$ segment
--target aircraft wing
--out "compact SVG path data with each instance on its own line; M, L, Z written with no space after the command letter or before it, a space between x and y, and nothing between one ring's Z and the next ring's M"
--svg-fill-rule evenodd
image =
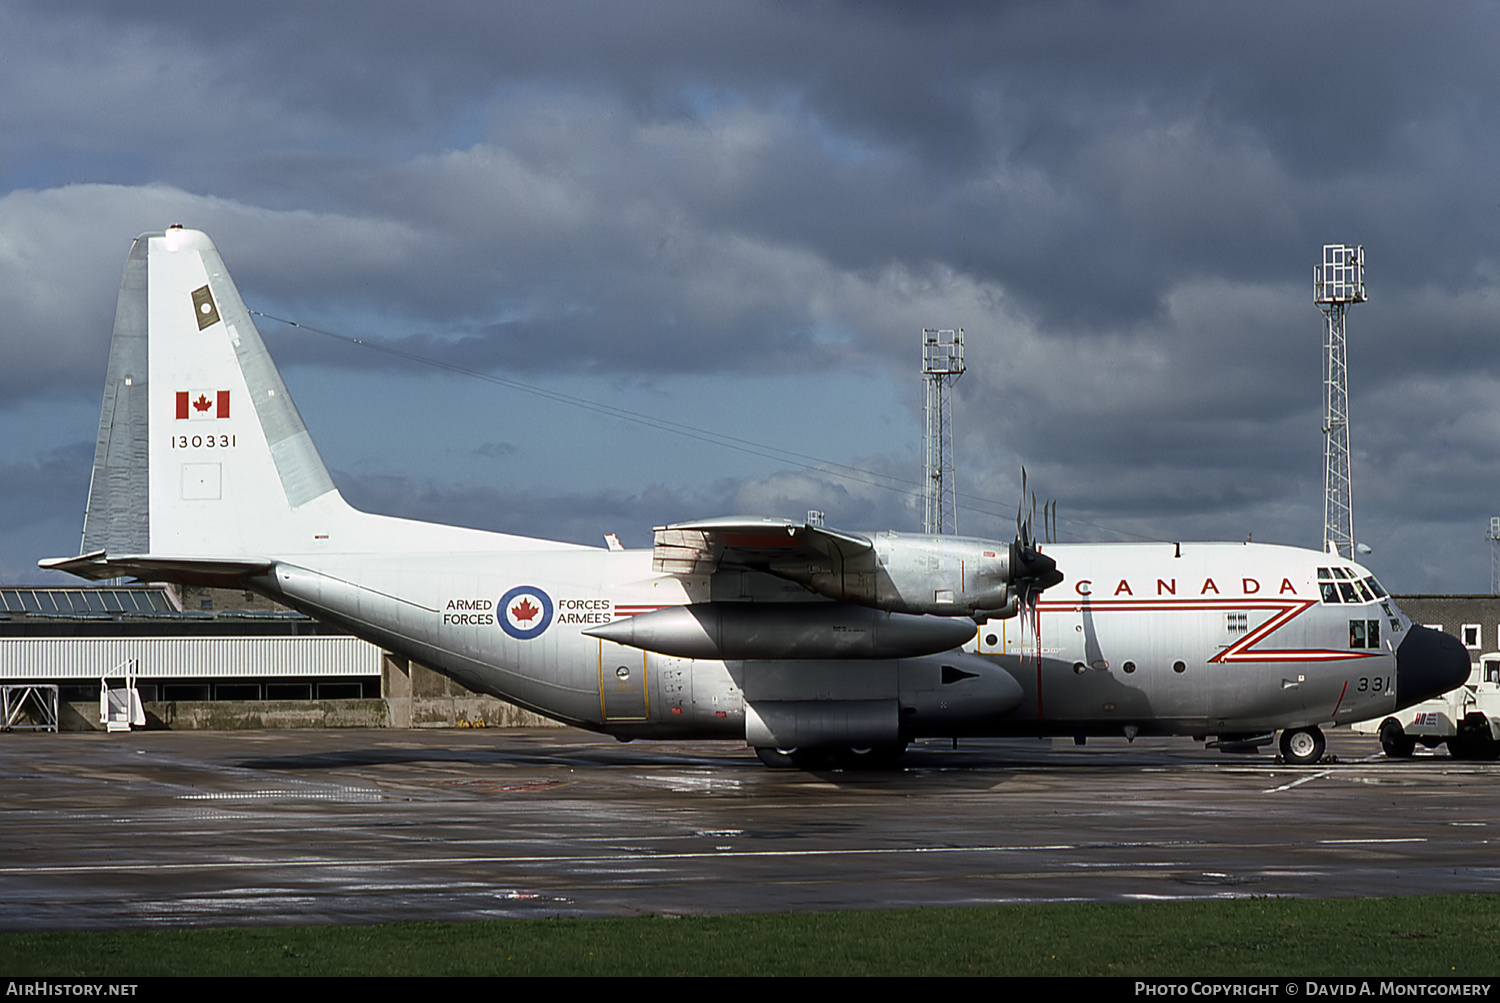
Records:
M873 552L875 543L868 537L784 519L729 516L654 527L653 570L674 575L710 575L724 567L765 571L792 563L806 566L812 573L839 574L847 563Z

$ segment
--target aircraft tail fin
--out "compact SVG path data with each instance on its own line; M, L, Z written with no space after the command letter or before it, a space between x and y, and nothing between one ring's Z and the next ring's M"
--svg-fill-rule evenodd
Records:
M254 554L305 542L296 513L311 506L331 518L337 509L348 512L212 241L201 232L177 228L137 237L128 258L118 300L81 552L215 557Z
M362 513L350 507L339 494L213 242L202 232L175 227L137 237L128 258L119 294L80 555L46 560L40 565L97 580L132 575L150 580L229 584L260 574L285 558L316 563L319 555L590 549L579 545Z

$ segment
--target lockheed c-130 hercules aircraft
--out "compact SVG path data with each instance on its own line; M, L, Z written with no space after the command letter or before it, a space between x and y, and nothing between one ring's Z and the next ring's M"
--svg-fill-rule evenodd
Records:
M1363 567L1335 555L1280 546L1237 544L1037 544L1027 520L1010 543L952 536L843 532L785 519L719 518L658 527L652 550L599 548L365 514L340 497L213 243L201 232L174 227L135 240L120 289L80 556L40 562L92 580L122 577L249 588L449 675L467 686L567 723L622 738L728 738L748 743L768 765L890 764L916 737L1210 735L1225 749L1267 744L1276 730L1288 762L1316 763L1324 750L1323 726L1383 716L1462 684L1471 666L1458 640L1410 622Z

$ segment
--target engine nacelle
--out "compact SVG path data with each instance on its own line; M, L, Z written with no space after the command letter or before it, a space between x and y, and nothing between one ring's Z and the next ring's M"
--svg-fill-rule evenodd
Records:
M895 612L959 616L1002 617L1014 615L1017 603L1011 580L1011 545L978 538L937 535L904 534L888 531L873 535L874 550L845 560L831 571L827 566L793 560L771 563L768 570L829 598Z
M658 653L689 658L748 660L759 659L872 659L912 657L954 649L973 639L974 624L950 619L904 614L844 603L810 602L711 602L663 608L585 630L588 635Z

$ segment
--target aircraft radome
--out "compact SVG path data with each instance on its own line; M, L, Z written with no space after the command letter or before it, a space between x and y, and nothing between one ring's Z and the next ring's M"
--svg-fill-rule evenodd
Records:
M952 536L844 532L782 519L730 517L658 527L653 550L583 546L372 515L353 510L338 493L213 243L200 232L175 227L135 240L120 288L81 554L40 563L90 579L122 578L247 587L447 674L468 686L562 721L622 738L712 738L747 742L768 764L889 763L916 737L1210 735L1224 749L1267 744L1278 729L1287 761L1316 762L1324 749L1321 727L1387 715L1459 685L1469 676L1469 657L1456 639L1411 623L1363 567L1330 554L1281 546L1211 543L1038 546L1025 524L1010 543Z

